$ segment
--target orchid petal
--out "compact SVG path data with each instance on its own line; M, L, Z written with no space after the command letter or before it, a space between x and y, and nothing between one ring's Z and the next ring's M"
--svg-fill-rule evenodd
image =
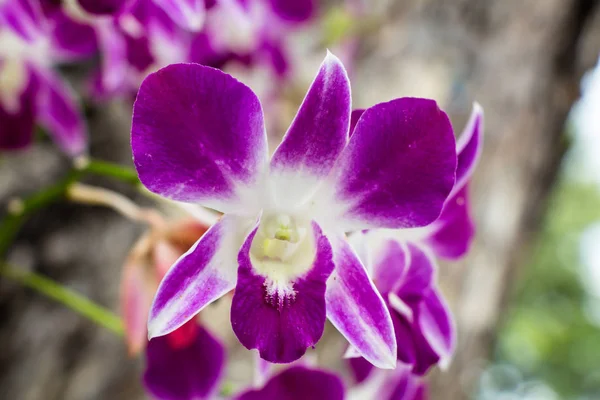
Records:
M147 367L143 378L145 386L154 397L163 400L203 399L211 397L218 389L218 385L223 372L225 359L225 350L222 344L205 329L197 325L195 321L191 321L180 329L187 329L185 340L173 340L172 336L177 335L179 330L175 331L169 335L152 339L149 343L146 354Z
M405 302L409 303L413 300L420 300L424 293L433 285L433 281L436 268L435 260L429 251L412 243L407 243L405 249L410 253L408 258L399 254L394 258L400 262L406 260L409 262L404 270L404 274L398 279L394 289L394 293Z
M0 88L0 150L17 150L27 147L31 143L33 136L36 108L35 100L38 91L39 83L36 77L31 73L31 69L21 64L15 64L5 60L4 63L0 62L0 81L6 79L10 79L12 84L17 86L14 91L8 91L3 93L2 89L7 88Z
M271 378L263 388L256 390L249 390L239 395L235 400L297 400L314 399L343 400L345 391L341 379L332 373L318 370L312 370L304 367L296 366L287 369L275 376Z
M440 216L434 223L427 227L428 234L421 240L430 247L437 256L453 260L459 259L466 254L474 238L475 232L475 225L470 214L468 188L468 184L465 184L461 189L455 192L450 196L445 204Z
M330 185L325 185L315 199L315 208L320 216L319 220L328 227L332 224L345 231L373 228L404 228L424 226L434 221L439 215L445 200L453 187L456 164L455 140L448 117L432 100L412 98L402 98L385 103L381 103L366 110L359 119L354 132L334 168L331 179L334 186L333 195ZM331 215L332 204L342 205L340 214Z
M346 71L338 58L328 52L296 116L282 142L276 150L271 161L271 178L275 190L276 202L279 206L302 203L314 192L317 184L328 175L337 158L346 145L348 137L351 107L350 84Z
M483 149L483 108L477 103L475 103L469 120L457 142L457 160L456 181L453 193L463 189L470 178Z
M360 384L366 380L375 367L368 361L361 357L357 357L348 359L348 363L350 367L351 372L356 383Z
M256 186L262 178L267 156L267 145L261 105L255 94L246 86L232 77L216 69L195 64L172 64L148 76L141 85L134 107L131 139L135 165L142 183L153 192L174 200L193 202L224 212L233 212L252 208L259 209L248 204L247 191Z
M448 365L456 345L456 335L454 323L451 313L442 296L435 289L431 289L419 306L419 326L422 334L431 348L439 357L440 366L444 369Z
M46 28L45 24L46 22L42 14L42 10L38 2L29 0L12 0L0 3L0 25L5 25L18 35L23 39L29 42L34 42L44 36Z
M48 134L53 138L56 143L64 152L73 157L80 155L86 151L88 138L82 111L78 103L74 90L61 78L49 70L37 70L37 76L40 82L40 90L37 96L37 116L40 124L48 130Z
M77 60L91 56L98 50L98 45L94 29L89 25L82 23L71 18L60 9L53 15L52 34L52 40L54 49L61 60Z
M350 130L350 137L353 134L357 124L360 118L365 111L365 109L356 109L351 112Z
M134 0L77 0L80 7L86 12L95 15L115 15L125 8L125 5L132 2Z
M155 296L149 315L148 326L149 337L151 338L168 334L192 318L203 308L235 287L237 262L235 256L241 243L240 237L245 233L246 225L240 219L227 215L210 228L171 268L162 281Z
M331 241L334 256L335 270L328 280L326 296L327 316L332 323L361 354L366 359L379 368L394 368L396 363L396 341L391 316L381 296L370 279L364 267L346 240L341 237L334 237Z
M297 0L293 1L285 0L270 0L272 10L274 11L281 20L294 23L298 23L303 22L309 19L314 15L315 9L315 5L314 0Z
M271 362L285 363L297 360L305 353L307 348L314 345L322 335L326 320L325 297L326 282L333 269L332 257L330 244L317 225L313 224L316 252L312 266L305 275L292 279L290 293L280 293L279 288L273 293L269 293L269 278L256 273L252 263L250 253L251 245L257 231L256 229L248 236L238 256L239 267L238 280L231 307L231 320L233 329L240 342L248 349L258 349L262 358Z
M169 16L173 21L183 28L192 31L199 31L203 25L205 17L205 11L204 0L154 0Z
M111 21L100 21L95 25L100 52L102 55L100 76L101 80L100 85L102 92L112 94L122 90L128 71L127 48L126 40L122 34Z

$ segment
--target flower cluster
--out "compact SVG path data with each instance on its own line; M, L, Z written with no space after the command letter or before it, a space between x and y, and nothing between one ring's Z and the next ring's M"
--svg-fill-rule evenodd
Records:
M232 63L250 67L267 67L277 78L287 78L290 67L286 46L286 35L315 16L315 6L312 0L290 1L282 0L76 0L52 1L44 0L6 0L0 4L0 150L12 150L27 147L32 140L36 123L43 127L65 153L73 158L87 151L87 134L79 99L57 70L59 66L93 60L99 54L100 64L90 76L87 92L92 99L100 101L119 96L135 96L141 82L149 73L172 63L191 62L222 68Z
M131 137L134 162L142 183L150 190L169 199L221 211L222 217L170 268L162 280L149 311L148 332L152 342L181 329L209 304L233 290L231 324L238 341L248 349L257 349L262 359L272 363L294 363L319 342L328 319L350 344L347 354L358 385L355 394L387 381L378 397L416 399L425 394L420 378L433 364L447 365L454 349L455 333L452 318L435 282L435 255L455 260L466 253L474 233L467 202L467 185L482 147L482 111L476 106L468 125L457 144L448 118L432 99L400 98L352 113L349 78L339 59L328 53L282 142L269 157L264 119L260 102L251 89L220 70L195 64L172 64L148 76L141 85L134 107Z

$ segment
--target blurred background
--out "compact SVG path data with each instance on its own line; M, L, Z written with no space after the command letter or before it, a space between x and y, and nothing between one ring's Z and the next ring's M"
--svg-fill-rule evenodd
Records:
M435 98L449 114L456 132L461 132L475 100L485 109L485 148L471 187L478 234L468 257L461 262L441 265L440 282L457 320L459 345L449 370L431 373L432 399L537 399L600 399L600 69L595 70L600 52L600 8L595 0L430 0L324 1L317 2L315 16L285 39L293 71L268 109L273 115L269 128L275 139L285 131L328 47L343 60L350 73L354 108L363 108L398 97L414 96ZM141 361L129 358L122 340L45 297L3 278L0 284L0 399L145 399L139 380ZM57 202L33 214L20 230L7 252L8 263L44 274L116 311L119 307L119 283L125 258L144 228L105 208ZM64 177L71 162L44 136L26 151L3 154L0 160L0 198L5 209L13 197L26 195ZM131 166L129 138L132 96L119 96L101 102L85 101L85 113L91 141L90 154L96 158ZM250 85L264 100L270 96L271 76L262 67L250 68L234 62L223 68ZM112 188L147 206L154 204L127 185L102 178L91 178L86 182ZM79 93L85 93L88 65L62 67L62 71Z

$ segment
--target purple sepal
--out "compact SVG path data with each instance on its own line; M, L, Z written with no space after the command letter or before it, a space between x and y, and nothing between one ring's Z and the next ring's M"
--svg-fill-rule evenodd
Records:
M314 399L343 400L345 392L344 386L340 378L332 373L319 370L314 370L299 366L295 366L287 369L271 378L263 388L244 392L237 396L235 400L299 400Z
M40 124L47 129L48 133L62 150L70 156L75 157L87 151L87 132L83 117L83 113L79 106L77 97L73 89L60 77L56 75L50 70L43 70L39 69L35 72L40 83L40 87L36 97L37 105L37 118Z
M365 269L344 237L334 237L330 239L334 253L335 270L327 282L326 302L327 306L327 317L338 330L361 355L379 368L394 368L396 363L396 341L392 321L388 310L381 296L370 279Z
M237 242L238 221L234 218L226 215L209 229L169 270L163 279L158 289L149 313L148 327L149 337L156 337L170 333L192 318L203 308L235 287L236 277L236 263L235 256L239 246Z
M455 140L448 117L432 100L412 98L402 98L376 105L366 110L360 117L348 144L334 168L335 196L338 202L346 205L341 224L346 232L371 228L404 228L424 226L432 222L439 216L443 205L454 184L456 163Z
M481 155L483 147L483 110L479 104L475 103L469 120L457 142L457 159L456 182L453 192L456 192L464 188L464 187L470 179L476 165Z
M470 214L468 188L468 184L466 184L457 192L452 194L446 202L439 218L430 227L430 231L427 236L423 239L424 243L431 247L435 254L440 257L447 259L454 260L461 258L467 253L474 238L475 232L475 226Z
M273 363L287 363L297 360L305 353L307 348L316 344L322 335L326 321L325 298L326 282L333 269L331 246L319 227L313 222L313 228L316 253L312 266L306 274L284 283L287 287L283 290L270 291L270 279L255 272L250 256L251 245L256 233L256 228L247 238L238 255L238 278L231 308L231 317L232 327L240 342L248 349L258 349L262 358Z
M118 14L125 9L127 5L131 3L136 0L77 0L82 9L88 13L95 15L106 16L114 16Z
M350 82L343 66L337 57L328 52L296 116L278 148L275 151L270 164L277 204L285 204L302 203L306 196L312 192L319 182L328 175L336 160L346 145L348 137L351 107Z
M92 56L98 49L98 45L94 29L89 25L74 20L65 14L61 9L52 14L52 39L54 51L60 59L62 61L80 60L80 59Z
M314 0L296 0L292 1L288 0L270 0L272 10L274 11L279 18L283 21L294 23L300 23L309 20L314 16L316 8Z
M375 367L369 362L362 357L355 357L353 358L349 358L348 361L352 375L356 383L360 384L366 380Z
M5 150L9 151L23 149L30 145L33 137L35 117L36 113L36 95L38 91L39 83L28 67L27 72L27 81L14 107L7 104L3 104L0 99L0 150ZM0 73L1 75L3 66L0 61Z
M195 64L172 64L148 76L141 85L134 106L131 136L131 142L135 164L141 181L150 190L168 198L180 201L197 202L220 211L231 211L232 207L248 206L239 198L239 188L256 184L266 163L267 147L262 109L259 100L250 88L223 72L212 68Z
M152 339L147 345L146 354L146 368L143 379L146 388L155 398L163 400L180 400L207 399L212 397L218 387L224 368L225 350L222 344L206 330L194 321L191 321L168 335Z

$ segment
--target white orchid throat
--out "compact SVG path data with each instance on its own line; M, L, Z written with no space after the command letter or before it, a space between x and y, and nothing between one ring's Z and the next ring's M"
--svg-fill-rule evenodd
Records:
M268 303L279 309L294 302L296 294L294 287L295 279L301 277L310 270L316 255L316 247L313 229L310 221L299 218L287 214L277 213L276 214L264 215L261 219L260 224L251 244L250 257L255 272L266 278L264 284Z

